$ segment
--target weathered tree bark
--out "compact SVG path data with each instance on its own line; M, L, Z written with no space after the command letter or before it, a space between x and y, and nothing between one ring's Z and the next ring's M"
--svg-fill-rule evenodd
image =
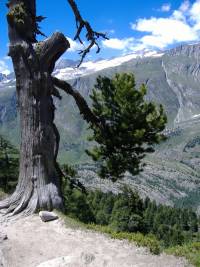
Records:
M11 0L8 5L9 9L8 17L9 27L10 49L9 53L12 59L16 78L16 85L18 105L20 114L21 139L20 156L20 168L18 184L16 190L10 198L0 203L0 208L6 208L9 213L16 214L24 210L27 213L32 213L38 209L45 209L62 208L62 201L60 187L60 175L56 159L58 151L59 141L59 134L54 123L54 107L52 95L56 92L51 77L55 62L70 46L64 35L60 33L56 33L51 37L42 42L35 42L35 34L34 30L36 14L35 11L35 0ZM21 14L23 19L29 18L29 21L25 21L26 31L21 27L25 27L18 22L15 12L22 7L26 15Z

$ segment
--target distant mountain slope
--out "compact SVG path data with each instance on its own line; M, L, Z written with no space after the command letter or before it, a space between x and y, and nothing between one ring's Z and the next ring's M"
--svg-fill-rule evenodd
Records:
M96 62L85 62L78 70L73 67L78 63L68 60L59 61L55 69L54 74L59 77L67 79L89 101L89 95L95 83L97 76L100 75L112 77L116 72L134 72L138 86L143 83L147 84L148 90L147 99L155 102L159 104L163 104L168 116L168 124L166 133L169 137L167 141L158 146L155 153L146 158L147 165L144 171L138 176L133 178L129 176L125 180L141 191L141 195L148 195L160 202L175 203L178 205L191 205L198 207L200 200L200 62L200 44L194 45L184 45L168 51L163 54L154 52L135 54L109 60L100 60ZM56 124L58 125L61 135L60 153L59 157L62 162L69 162L75 164L84 164L85 172L80 165L82 179L87 185L96 186L106 186L107 184L99 181L90 165L90 161L83 151L89 146L86 137L88 135L86 123L83 121L73 100L70 96L64 95L61 101L55 99L57 111L56 114ZM16 105L15 84L14 77L11 75L0 81L0 133L2 133L12 141L19 146L19 139L18 116L16 110ZM94 177L98 180L94 184L91 179ZM117 185L112 185L114 191Z

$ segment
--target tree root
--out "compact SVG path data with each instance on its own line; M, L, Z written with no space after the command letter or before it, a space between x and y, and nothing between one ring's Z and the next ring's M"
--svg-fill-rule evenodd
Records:
M4 214L6 215L13 216L18 214L26 209L30 205L30 201L32 204L33 200L32 202L33 187L26 191L15 189L17 190L8 198L0 202L0 210L5 210ZM37 207L37 205L33 210L32 208L32 213L34 213L36 211ZM30 207L29 207L29 209L30 211Z
M36 187L31 187L27 190L22 190L16 189L16 191L8 198L0 202L0 213L4 216L8 217L12 217L17 215L19 214L23 216L27 216L32 214L36 212L38 209L51 210L54 208L62 208L62 201L60 196L59 195L57 188L54 184L50 183L42 187L40 190Z
M9 207L10 199L10 197L9 197L4 200L0 201L0 210L5 209Z

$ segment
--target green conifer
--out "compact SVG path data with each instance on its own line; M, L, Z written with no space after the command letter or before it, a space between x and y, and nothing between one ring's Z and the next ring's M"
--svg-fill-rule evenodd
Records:
M161 133L164 129L167 119L162 106L157 107L155 104L145 101L146 92L147 92L145 85L141 85L137 91L133 73L131 74L121 73L123 74L116 74L114 78L110 79L106 77L98 77L97 82L91 96L92 102L92 108L94 113L101 123L102 127L92 124L89 126L93 131L93 135L89 140L94 140L97 144L92 151L86 151L94 160L100 162L100 169L99 173L101 177L110 179L115 181L123 176L125 171L129 171L133 175L138 173L142 168L141 161L144 157L146 153L154 151L153 145L158 143L165 138Z

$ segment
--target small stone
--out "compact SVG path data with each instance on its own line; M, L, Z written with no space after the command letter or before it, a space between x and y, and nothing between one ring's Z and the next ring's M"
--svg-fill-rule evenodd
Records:
M7 235L4 233L0 233L0 242L4 242L3 241L8 239Z
M95 258L94 254L88 253L82 253L81 256L82 261L83 260L86 265L89 265L93 260L94 262Z
M58 217L54 212L44 211L40 211L39 214L40 217L43 222L53 221L54 220L58 219Z

